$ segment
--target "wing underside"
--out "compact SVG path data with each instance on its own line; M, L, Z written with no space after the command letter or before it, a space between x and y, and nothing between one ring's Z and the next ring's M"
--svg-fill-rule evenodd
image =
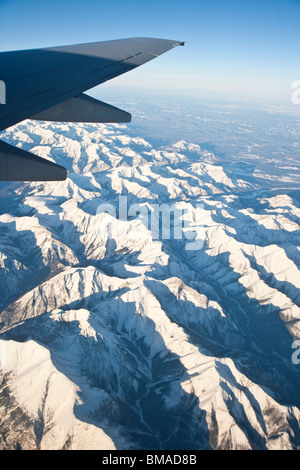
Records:
M0 106L0 131L26 119L46 120L68 122L129 122L131 118L130 114L112 106L87 96L83 92L140 66L178 45L184 45L180 41L146 38L133 38L120 40L41 49L0 53L0 77L6 86L6 104ZM0 159L5 162L7 169L9 154L13 160L13 152L8 150L5 145L5 153L0 145ZM7 177L14 178L13 165L8 165L12 168ZM3 177L3 164L0 164L0 181ZM18 151L18 163L22 158ZM38 171L42 179L43 171ZM55 172L50 173L56 178ZM28 173L29 180L33 180ZM33 167L34 161L29 164ZM23 181L27 180L24 176Z
M131 121L131 115L128 113L120 109L103 102L84 94L82 94L76 97L72 98L40 112L38 114L31 116L31 119L45 121L68 122L116 123L129 122Z
M1 181L56 181L65 180L67 176L67 172L65 168L50 161L32 154L22 149L10 145L0 140L0 169Z

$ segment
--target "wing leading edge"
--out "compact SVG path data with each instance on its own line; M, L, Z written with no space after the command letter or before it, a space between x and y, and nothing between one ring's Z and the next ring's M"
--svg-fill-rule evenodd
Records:
M6 104L0 106L0 131L5 129L25 119L46 120L68 122L129 122L131 118L130 114L86 95L82 92L136 68L142 65L184 42L151 38L133 38L119 40L50 48L0 53L0 77L6 85ZM36 156L32 156L34 160L26 158L26 164L29 168L24 177L24 181L31 180L30 167L36 179L34 168ZM3 173L4 166L0 164L0 180L14 180L13 165L9 172ZM5 161L6 169L9 156L15 154L5 146L5 153L1 143L0 150L0 160ZM39 171L40 179L50 181L48 173L43 178L43 171ZM57 175L52 172L52 177L56 180ZM18 161L22 158L19 152Z

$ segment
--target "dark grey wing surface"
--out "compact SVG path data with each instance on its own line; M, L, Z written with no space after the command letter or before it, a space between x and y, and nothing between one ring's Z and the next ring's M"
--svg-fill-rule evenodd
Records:
M0 79L6 83L6 105L0 105L0 131L10 126L39 113L62 102L79 95L85 91L115 77L125 73L149 61L181 43L177 41L145 38L134 38L121 40L42 49L0 53Z
M67 176L67 172L65 168L50 161L32 154L19 148L10 145L0 140L0 169L1 181L56 181L65 180Z
M35 115L31 116L31 119L47 121L70 122L88 122L109 123L130 122L132 118L130 114L120 109L95 99L85 94L82 94L76 97L71 98L45 110Z
M130 115L124 111L88 97L83 92L104 82L127 72L151 60L178 45L184 44L179 41L147 38L134 38L119 40L50 48L0 53L0 79L6 83L6 104L0 106L0 131L28 118L46 120L54 120L78 122L130 122ZM41 171L40 180L50 180ZM0 160L4 157L0 147ZM6 161L8 152L6 148ZM28 161L29 166L34 165ZM0 174L0 180L4 176Z

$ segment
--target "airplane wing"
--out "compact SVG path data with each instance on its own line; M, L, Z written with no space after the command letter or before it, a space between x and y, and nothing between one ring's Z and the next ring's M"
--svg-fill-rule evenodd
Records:
M85 95L83 92L133 69L157 57L178 45L185 45L182 42L162 39L148 38L133 38L119 40L57 47L0 53L0 78L6 85L6 104L0 105L0 131L26 119L72 122L128 122L132 119L129 113ZM16 148L0 142L0 181L38 181L66 179L66 173L59 165L55 173L55 164L46 160L51 166L50 172L48 166L34 161L39 157L29 154L24 164L29 168L26 172L26 179L22 177L22 171L16 171L16 158L19 163L25 157L25 153L16 152Z

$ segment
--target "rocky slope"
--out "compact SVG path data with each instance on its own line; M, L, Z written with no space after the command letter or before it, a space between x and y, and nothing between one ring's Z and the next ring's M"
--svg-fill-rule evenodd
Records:
M0 448L7 449L295 449L300 446L300 367L292 362L292 342L300 338L300 259L299 204L293 193L264 188L253 178L234 174L217 162L214 154L195 144L182 141L159 149L139 136L131 136L124 125L57 124L26 121L2 133L2 139L68 167L68 181L56 183L15 183L1 187L0 244L1 313L0 356ZM180 237L175 237L175 222L164 238L162 226L157 234L151 224L153 208L163 204L181 211L180 221L184 224ZM120 217L121 205L126 203L126 217Z

